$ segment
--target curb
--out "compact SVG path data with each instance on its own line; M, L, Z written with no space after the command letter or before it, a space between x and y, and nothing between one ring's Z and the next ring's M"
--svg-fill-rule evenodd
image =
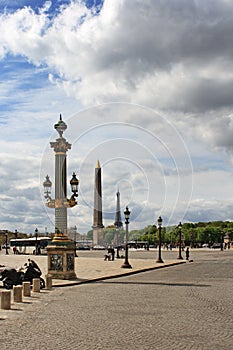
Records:
M69 287L84 284L93 283L110 279L118 278L132 275L153 270L165 268L172 266L174 266L187 263L185 262L187 261L178 261L180 262L175 262L168 265L162 265L153 267L145 268L139 270L131 271L124 273L120 273L116 275L106 276L90 279L84 280L80 280L74 281L67 283L52 285L53 288L62 287Z

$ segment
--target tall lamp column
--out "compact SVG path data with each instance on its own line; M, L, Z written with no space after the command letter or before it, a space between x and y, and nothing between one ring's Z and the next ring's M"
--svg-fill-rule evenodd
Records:
M74 241L69 239L67 233L67 209L77 205L76 197L78 197L78 189L79 181L74 172L70 181L72 194L70 198L67 198L67 151L71 149L71 145L63 136L63 134L67 128L67 126L60 114L60 119L54 126L55 130L58 132L59 136L54 142L50 142L51 148L53 148L55 153L55 198L51 199L51 191L52 183L47 175L43 184L45 197L47 200L46 205L50 208L55 209L55 235L51 243L47 246L48 258L48 274L52 276L52 278L67 279L76 279L75 268L75 248Z
M159 241L159 247L158 254L158 258L156 262L159 263L163 263L163 261L161 255L161 238L162 222L163 221L161 217L160 215L157 221L158 225L158 229L159 237L158 235Z
M182 226L181 221L178 226L179 232L179 251L177 259L183 260L181 259L183 259L181 252L182 248L181 250L182 246L181 248L182 238Z
M8 248L9 250L8 243L8 233L5 233L5 254L8 255L9 255Z
M119 251L119 229L117 226L116 231L116 239L117 253L116 258L120 258Z
M128 206L126 206L126 210L124 212L125 217L126 231L125 248L125 260L122 266L120 267L125 268L132 268L132 267L129 262L128 259L128 228L129 222L130 212L128 208Z
M75 255L76 258L77 256L77 251L76 253L77 245L76 247L77 235L77 227L75 224L74 228L74 232L73 230L74 235L73 239L74 238Z

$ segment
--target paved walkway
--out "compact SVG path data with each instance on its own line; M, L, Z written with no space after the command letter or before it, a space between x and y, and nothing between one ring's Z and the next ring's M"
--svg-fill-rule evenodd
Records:
M79 257L75 259L75 271L78 279L70 281L57 279L53 279L53 286L63 286L72 285L90 282L96 280L102 280L114 277L118 277L124 275L132 274L140 272L169 266L178 264L186 262L184 260L173 260L175 259L164 260L164 263L156 263L156 259L130 259L131 269L120 268L124 261L124 259L116 259L113 261L106 261L102 258L97 258ZM19 267L24 265L28 258L34 259L41 269L43 277L47 274L47 256L17 255L10 254L5 256L4 252L1 252L0 257L0 265L15 267Z
M233 333L232 328L233 301L232 296L233 284L232 271L233 251L191 251L193 263L180 264L170 268L155 269L145 273L140 273L90 284L84 284L63 288L53 288L51 291L44 289L39 293L32 293L31 297L24 298L22 303L12 303L12 310L0 310L1 344L1 350L24 350L28 348L35 350L43 349L52 350L76 350L117 350L121 349L128 350L221 350L232 350ZM88 260L94 270L108 268L109 270L119 263L118 269L122 261L106 262L91 253ZM146 266L153 266L153 258L157 253L142 253L133 254L140 265L145 262ZM173 259L176 264L177 252L163 252L165 264ZM80 254L77 267L83 269L84 276L87 276L88 266L84 266L86 258ZM38 257L38 264L40 259L46 263L46 257ZM97 259L100 265L94 266ZM132 265L135 260L130 258Z

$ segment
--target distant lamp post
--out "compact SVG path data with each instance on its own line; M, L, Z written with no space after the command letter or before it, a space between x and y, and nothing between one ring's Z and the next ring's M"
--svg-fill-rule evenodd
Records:
M128 228L129 222L130 212L128 208L128 206L126 206L126 210L124 212L125 218L126 230L125 247L125 260L122 266L120 267L125 268L131 268L133 267L129 264L128 257Z
M75 257L77 257L76 247L77 249L76 245L77 235L77 226L76 225L74 226L73 235L75 250Z
M158 225L158 229L159 237L158 235L159 243L158 258L156 262L159 263L163 263L163 261L161 255L161 236L162 224L163 220L162 219L160 215L157 221Z
M8 243L8 232L6 232L5 235L5 254L8 255L9 255L8 248L9 250Z
M181 253L182 247L181 248L182 238L182 226L181 221L178 226L179 232L179 251L177 259L178 259L182 260L183 258Z
M221 251L225 250L224 249L224 234L222 230L221 235L221 246L220 244L221 248Z
M116 227L116 239L117 253L116 258L120 259L118 258L120 258L119 251L119 229L120 228Z
M38 255L38 230L36 227L35 232L35 255Z

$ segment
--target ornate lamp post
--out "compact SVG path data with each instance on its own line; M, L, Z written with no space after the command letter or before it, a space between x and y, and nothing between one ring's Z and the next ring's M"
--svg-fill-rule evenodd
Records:
M126 210L124 212L125 217L126 231L125 248L125 260L122 266L120 267L125 268L131 268L133 267L129 264L128 257L128 228L129 222L130 212L128 208L128 206L126 206Z
M161 255L161 238L162 222L163 221L161 217L160 215L157 221L158 225L159 241L159 243L158 258L156 262L159 263L163 263L163 261Z
M71 148L71 144L67 142L62 133L67 129L67 126L62 119L60 114L60 120L53 126L59 135L55 142L49 143L55 152L55 199L51 199L51 191L52 183L47 174L47 176L43 184L44 188L44 195L47 200L46 205L50 208L55 208L55 234L51 244L47 246L48 256L48 272L53 278L70 279L76 278L76 275L74 271L74 263L75 249L74 242L67 237L67 209L77 205L76 197L78 197L78 189L79 181L74 172L70 181L71 189L73 193L69 200L67 197L67 175L66 152Z
M179 232L179 251L177 259L178 259L182 260L183 258L181 253L182 247L181 248L182 238L182 226L181 221L178 226Z
M77 257L76 247L77 235L77 226L76 225L74 226L73 235L75 250L75 257Z

